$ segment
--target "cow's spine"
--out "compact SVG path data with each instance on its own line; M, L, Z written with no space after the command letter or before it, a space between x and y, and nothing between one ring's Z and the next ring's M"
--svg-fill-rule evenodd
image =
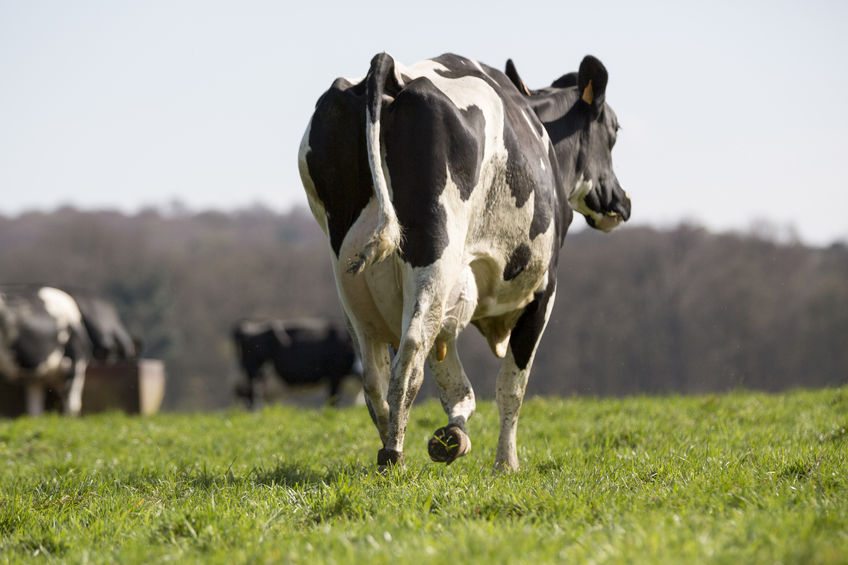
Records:
M374 189L378 205L378 220L373 233L363 248L350 261L348 272L358 273L370 264L381 261L399 249L401 242L401 228L391 198L384 168L381 147L380 117L383 97L387 80L394 80L394 60L386 53L381 53L372 58L370 70L366 78L366 95L367 103L365 128L368 159Z

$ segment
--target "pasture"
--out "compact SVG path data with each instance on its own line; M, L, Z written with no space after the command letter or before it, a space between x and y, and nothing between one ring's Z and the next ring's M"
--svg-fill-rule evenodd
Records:
M497 413L493 402L481 402L469 425L472 453L448 467L429 462L426 452L427 435L445 420L437 401L420 402L413 408L407 436L406 469L376 474L377 435L364 407L315 410L270 406L258 414L239 411L135 417L114 413L69 420L58 416L0 422L0 563L39 562L367 563L373 565L388 563L848 563L848 387L770 395L740 391L724 395L666 397L527 399L519 426L519 458L523 469L513 475L491 474L497 438Z

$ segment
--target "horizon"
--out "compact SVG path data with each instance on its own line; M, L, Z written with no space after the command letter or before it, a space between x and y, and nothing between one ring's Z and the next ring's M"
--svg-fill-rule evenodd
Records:
M278 209L258 201L239 206L225 208L192 206L176 199L166 202L141 206L132 210L125 210L115 207L81 207L71 203L60 204L50 209L28 209L12 214L0 211L0 220L18 220L30 215L48 215L65 213L118 215L129 218L138 217L153 213L167 219L181 219L212 214L218 214L231 217L246 214L268 214L281 218L299 213L313 221L311 212L306 204L296 203L285 209ZM753 219L749 225L722 229L709 226L695 218L682 218L668 223L650 222L629 222L619 227L627 229L646 229L667 233L686 228L702 230L714 236L731 235L753 238L771 242L780 245L791 245L800 244L809 248L821 249L835 246L848 246L848 236L820 243L805 241L795 226L788 224L780 224L764 218ZM615 237L593 229L576 213L574 219L569 227L569 233L596 233L600 237ZM313 222L316 231L320 231L318 224ZM567 249L569 238L562 248Z

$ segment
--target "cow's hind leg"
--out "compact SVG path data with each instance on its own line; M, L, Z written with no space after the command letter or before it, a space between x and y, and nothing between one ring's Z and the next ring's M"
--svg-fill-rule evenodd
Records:
M390 371L390 359L387 345L369 338L357 336L362 366L362 379L363 391L366 405L384 446L388 435L389 407L386 399L387 395Z
M384 447L378 454L378 464L382 469L389 465L402 465L404 440L410 409L423 381L424 362L433 344L441 319L441 308L433 308L432 287L416 293L412 308L408 314L405 307L404 319L409 320L401 337L397 353L392 361L392 369L388 392L388 403L390 408L388 433Z
M440 361L439 343L427 360L438 387L441 403L449 419L448 424L436 430L428 443L428 452L431 459L436 462L443 462L449 464L470 451L471 443L466 431L466 424L476 408L474 392L458 357L455 339L444 344L444 358Z
M548 290L539 293L534 301L527 306L512 332L508 351L496 381L496 397L500 418L500 431L495 462L495 470L516 471L519 467L516 438L518 420L527 382L539 341L544 331L554 301L555 289L555 281L550 280Z

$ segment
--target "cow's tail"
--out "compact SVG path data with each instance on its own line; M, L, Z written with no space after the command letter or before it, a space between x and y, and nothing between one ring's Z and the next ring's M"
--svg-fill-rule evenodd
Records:
M399 249L402 237L401 228L391 198L384 168L381 144L381 111L383 96L388 93L395 94L399 88L395 74L395 62L387 53L379 53L372 59L370 69L366 79L366 121L365 128L368 160L374 189L378 204L378 221L373 233L363 248L351 258L347 272L358 273L370 264L381 261Z

